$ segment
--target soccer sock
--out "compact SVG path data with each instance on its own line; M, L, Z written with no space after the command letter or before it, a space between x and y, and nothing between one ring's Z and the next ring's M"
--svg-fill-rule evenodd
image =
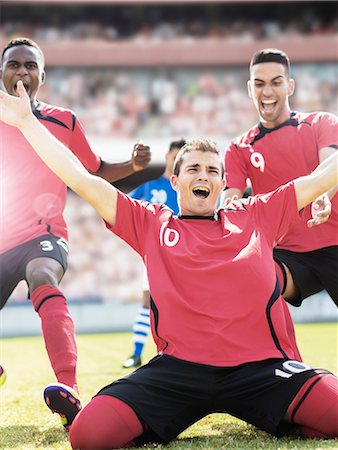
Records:
M47 352L54 372L58 381L67 385L73 388L77 391L76 373L77 353L74 324L69 312L65 298L60 290L50 285L45 284L38 287L31 293L30 298L33 304L35 311L39 314L41 321L43 335Z
M143 428L141 423L133 409L125 403L115 397L104 395L99 395L91 400L76 417L70 429L70 440L72 448L81 450L92 449L110 449L125 448L135 446L133 440L143 433Z
M147 337L150 331L150 309L143 306L138 307L138 314L135 322L133 328L134 355L141 356L143 349L147 339Z
M308 380L302 387L293 401L287 413L287 420L298 425L300 434L304 437L311 438L323 438L330 439L338 437L338 410L337 406L338 390L338 378L331 374L318 375Z

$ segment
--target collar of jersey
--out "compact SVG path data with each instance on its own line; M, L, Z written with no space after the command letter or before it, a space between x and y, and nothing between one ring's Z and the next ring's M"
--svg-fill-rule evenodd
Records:
M273 131L277 130L285 126L291 125L296 126L300 125L299 124L295 117L296 113L295 111L291 111L290 116L286 121L277 126L273 128L267 128L260 122L259 121L258 127L260 131L265 133L269 133Z
M200 220L218 220L218 214L216 211L215 214L211 216L207 216L189 215L178 215L178 219L183 220L189 219Z

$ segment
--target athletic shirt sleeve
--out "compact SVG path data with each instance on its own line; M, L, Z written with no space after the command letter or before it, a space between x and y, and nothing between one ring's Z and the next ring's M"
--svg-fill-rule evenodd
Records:
M240 148L235 142L231 142L227 148L225 152L224 162L225 166L225 179L227 188L237 188L244 192L246 188L246 180L248 176L246 165L244 159L240 156L242 156Z
M73 113L72 133L69 147L72 151L79 159L86 168L88 170L94 173L97 172L100 167L101 163L100 157L93 152L85 134L84 130L81 123L77 118L75 114Z
M145 185L143 184L139 186L127 195L135 199L142 200L140 199L145 199L144 191L145 189Z
M286 234L290 225L295 221L300 221L293 181L269 193L257 195L248 199L248 203L253 209L252 213L254 216L259 229L262 230L270 245L274 245L279 240Z
M112 227L108 224L106 224L107 228L122 239L134 249L139 254L144 258L146 243L146 239L147 233L155 233L154 224L160 222L160 219L156 221L156 216L161 215L162 205L155 205L147 202L134 199L125 194L118 192L116 222ZM172 215L169 211L165 211L163 215L170 216Z
M338 118L332 114L322 112L317 114L312 124L314 133L316 138L317 145L319 151L321 148L333 146L338 150Z

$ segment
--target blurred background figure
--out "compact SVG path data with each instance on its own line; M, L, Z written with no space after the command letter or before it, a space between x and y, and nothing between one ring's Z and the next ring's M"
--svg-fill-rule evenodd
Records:
M0 386L4 384L6 380L6 373L3 367L0 364Z
M180 139L171 142L168 150L165 156L166 164L165 170L162 176L155 180L145 183L137 188L129 194L133 198L146 201L152 203L158 203L168 206L177 216L178 212L177 193L171 186L170 178L173 173L173 167L176 156L179 151L186 143L185 139ZM143 285L142 304L138 309L137 316L133 326L133 343L134 347L133 354L124 362L123 367L126 368L138 367L142 364L141 360L143 349L150 331L150 294L146 270L144 270Z

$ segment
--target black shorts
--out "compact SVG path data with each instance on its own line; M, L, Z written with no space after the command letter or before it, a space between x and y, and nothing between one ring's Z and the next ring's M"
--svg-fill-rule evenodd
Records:
M154 442L168 443L196 421L211 413L224 412L241 419L275 436L282 436L291 429L292 425L281 422L291 402L303 384L318 373L305 364L300 362L275 359L245 364L235 367L218 367L188 362L166 355L158 355L148 363L127 376L101 389L97 395L110 395L123 401L133 408L142 423L150 428L137 440L139 444Z
M5 252L0 255L0 310L4 307L9 297L19 282L26 279L26 267L29 262L34 259L44 257L51 258L59 262L65 271L67 270L68 243L64 238L60 238L50 234L46 234L24 243Z
M295 306L300 306L304 299L325 289L338 307L338 246L331 246L312 251L300 253L282 249L274 248L274 258L283 263L289 268L298 291L297 297L288 302Z

